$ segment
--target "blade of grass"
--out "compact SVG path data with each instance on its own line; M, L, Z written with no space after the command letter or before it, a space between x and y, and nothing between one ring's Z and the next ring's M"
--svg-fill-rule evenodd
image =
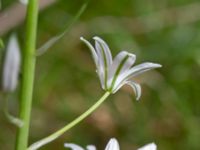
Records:
M53 37L45 43L39 48L38 49L36 53L36 56L41 56L43 54L51 47L57 42L65 35L67 34L75 23L80 17L86 9L89 2L89 0L87 0L81 7L75 16L69 24L65 27L64 31L60 33Z

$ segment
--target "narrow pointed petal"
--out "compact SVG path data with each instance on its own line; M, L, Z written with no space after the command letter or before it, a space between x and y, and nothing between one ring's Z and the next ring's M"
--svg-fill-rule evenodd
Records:
M71 143L65 143L64 146L65 148L69 148L73 150L85 150L83 148L78 145Z
M96 150L96 147L93 145L88 145L86 148L86 150Z
M100 54L102 58L105 57L104 59L106 59L108 67L109 66L112 64L112 55L110 50L108 46L105 41L100 38L96 36L97 37L92 38L95 40L95 46L98 54L99 53Z
M141 64L140 64L136 66L135 66L129 70L119 75L117 79L113 88L113 89L117 89L118 87L119 86L129 79L138 75L149 70L161 67L161 65L160 64L150 63L143 63Z
M112 86L112 85L115 81L118 75L130 69L130 68L134 63L136 59L136 56L133 54L131 54L125 51L123 51L119 53L115 58L110 68L109 69L108 83L108 87Z
M82 41L87 45L90 50L92 54L92 56L94 60L96 67L98 67L99 63L98 64L98 59L97 54L94 48L90 43L91 42L89 42L85 39L82 37L80 37L81 42Z
M17 39L16 35L12 35L10 39L9 40L8 46L6 50L6 53L4 61L3 69L2 82L2 86L4 91L11 92L15 90L18 82L18 77L20 68L21 58L20 54L20 50Z
M92 58L93 57L97 70L97 73L99 77L101 84L102 88L105 89L104 73L104 69L103 67L102 60L99 60L102 58L98 58L96 51L92 45L87 40L82 37L80 37L80 40L84 42L88 47L90 50L92 54Z
M107 145L105 149L106 150L120 150L118 141L114 138L110 139L110 140Z
M95 46L97 54L97 56L99 59L99 64L101 72L103 72L103 75L99 76L103 79L100 80L103 80L104 84L101 84L105 86L104 89L107 89L107 84L108 74L108 70L110 67L112 63L112 56L110 50L108 46L102 39L98 37L94 37L93 39L95 40Z
M148 144L138 149L139 150L156 150L157 148L156 144L155 143L152 143Z
M138 84L132 81L128 81L124 84L126 84L132 87L132 89L133 89L136 96L136 101L137 99L138 101L141 96L141 86Z

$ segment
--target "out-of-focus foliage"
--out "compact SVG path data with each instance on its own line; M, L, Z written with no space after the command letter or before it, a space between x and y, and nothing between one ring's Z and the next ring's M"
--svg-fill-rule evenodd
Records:
M103 149L109 138L115 137L119 140L122 150L135 149L149 142L154 142L158 144L158 149L165 150L200 150L200 145L199 141L200 137L200 65L200 20L197 15L200 14L200 2L196 0L108 0L96 1L91 0L87 9L80 19L67 35L42 56L38 57L37 63L34 92L30 139L30 144L48 135L65 125L83 112L97 100L103 93L98 80L90 53L86 46L80 42L79 37L83 36L88 39L92 39L93 35L98 35L108 42L114 55L121 50L126 50L137 55L136 64L147 60L163 64L162 68L149 72L139 78L135 78L136 82L142 83L142 96L139 102L135 101L133 93L129 87L124 87L114 95L110 96L106 102L94 113L84 121L57 140L40 149L57 150L64 149L63 142L73 142L82 145L95 144L99 149ZM38 47L47 40L62 30L70 21L81 6L84 1L60 0L55 4L40 13L38 28ZM16 129L6 121L2 113L0 113L0 149L12 149L14 144ZM17 98L13 98L10 102L10 107L16 114L18 109ZM24 37L24 26L21 26L15 30L18 30L21 38L21 42L25 41ZM5 1L4 7L12 4L12 1ZM1 99L0 104L1 111L3 108L3 102Z

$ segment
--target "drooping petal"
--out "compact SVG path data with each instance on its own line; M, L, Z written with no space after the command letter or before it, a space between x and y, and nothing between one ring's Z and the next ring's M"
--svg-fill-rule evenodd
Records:
M103 78L104 83L105 87L104 89L107 89L107 84L108 74L108 70L110 67L112 63L112 56L110 50L108 46L102 39L98 37L94 37L93 39L95 40L95 46L98 58L99 58L100 67L102 67L101 70L102 72L103 70L103 74L105 74L100 77Z
M152 143L148 144L138 149L139 150L156 150L157 148L156 144L155 143Z
M70 143L66 143L65 142L64 147L69 148L71 148L73 150L85 150L83 148L76 144Z
M131 54L125 51L123 51L119 53L115 58L110 68L109 69L108 83L108 87L111 87L114 83L117 78L118 75L126 71L134 64L136 57L134 54Z
M128 81L124 83L132 87L132 89L133 89L136 96L136 100L140 100L139 99L141 96L141 86L138 84L132 81Z
M93 145L87 145L86 150L96 150L96 147Z
M120 87L122 83L123 85L125 81L129 80L129 79L138 75L149 70L161 67L161 65L160 64L152 63L144 63L140 64L131 68L131 69L123 73L118 76L113 88L114 89L118 89L119 85Z
M80 37L80 40L84 42L88 47L90 50L92 54L92 56L94 60L97 70L97 73L99 77L101 84L102 88L105 89L105 85L103 84L105 84L104 77L104 70L102 62L101 64L102 60L99 60L102 58L98 58L97 53L93 46L88 41L82 37Z
M108 143L105 149L106 150L120 150L118 141L114 138L111 138Z
M17 39L16 35L12 35L9 40L8 44L4 61L3 69L2 82L2 87L4 91L11 92L15 90L18 82L18 77L20 68L21 58L20 54L20 50Z

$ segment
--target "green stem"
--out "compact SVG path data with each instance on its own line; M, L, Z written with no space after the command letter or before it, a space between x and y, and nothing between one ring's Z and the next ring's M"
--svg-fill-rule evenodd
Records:
M19 115L24 124L23 125L18 131L16 141L16 145L15 149L18 150L26 150L27 148L28 143L29 127L30 117L32 102L33 84L34 80L35 64L36 59L35 57L36 37L37 27L38 7L38 0L29 0L28 7L27 7L26 28L26 32L25 30L26 36L25 46L24 49L23 53L22 74L21 92L20 95L20 113Z
M29 150L35 150L48 143L51 142L56 139L64 133L76 125L84 119L100 106L106 99L110 94L110 92L106 92L97 102L86 111L74 120L67 125L62 128L54 133L45 138L44 138L37 142L31 145L28 149Z

